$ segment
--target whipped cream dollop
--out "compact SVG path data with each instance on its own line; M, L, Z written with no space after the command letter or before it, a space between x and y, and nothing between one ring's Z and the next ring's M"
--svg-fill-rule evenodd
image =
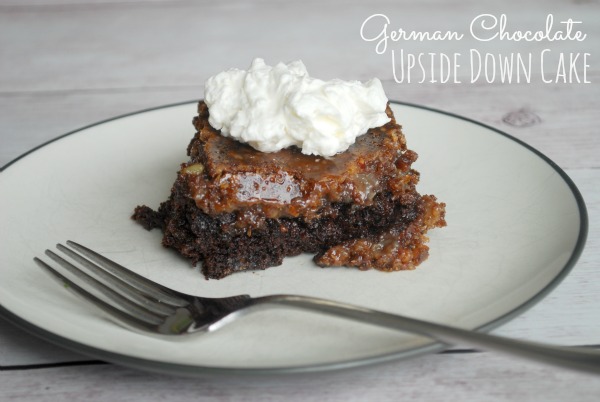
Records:
M205 85L205 101L209 109L209 123L224 135L234 138L264 152L275 152L293 145L299 147L303 153L327 157L346 150L356 139L370 128L382 126L390 121L385 112L388 100L378 79L373 79L364 83L337 79L326 81L310 77L302 61L295 61L288 64L280 63L274 66L267 65L263 59L256 58L248 70L231 69L220 73L208 79Z

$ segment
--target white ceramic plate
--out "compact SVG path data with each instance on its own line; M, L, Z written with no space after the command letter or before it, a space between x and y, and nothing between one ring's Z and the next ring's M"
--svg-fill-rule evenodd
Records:
M450 114L413 105L393 103L393 109L406 134L409 147L421 155L414 167L421 172L420 192L434 194L447 204L447 227L430 231L431 257L414 271L388 273L342 268L321 269L313 264L309 255L286 259L284 265L263 271L239 273L218 281L208 280L175 253L160 246L161 233L145 231L129 217L138 203L156 207L167 198L194 128L190 125L196 103L184 103L136 113L96 124L68 134L29 153L6 166L0 174L0 311L10 320L56 343L99 358L145 369L190 374L212 372L258 372L320 370L354 366L440 350L441 345L421 337L296 310L275 309L250 315L215 333L177 340L151 337L123 329L102 317L94 308L62 289L33 263L32 258L70 238L95 249L151 279L183 292L206 296L259 295L288 293L318 296L471 329L486 330L510 318L542 298L569 272L582 250L587 232L586 210L582 198L571 180L550 160L514 138L476 122Z

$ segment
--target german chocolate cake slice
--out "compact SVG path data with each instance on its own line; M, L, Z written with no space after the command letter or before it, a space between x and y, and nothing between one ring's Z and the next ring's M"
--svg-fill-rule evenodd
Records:
M176 250L194 264L202 262L202 271L206 278L219 279L238 271L263 269L281 264L284 257L307 253L315 254L314 261L320 266L352 266L364 270L373 268L384 271L413 269L428 257L426 232L431 228L445 226L444 205L430 195L421 195L415 190L420 175L410 167L418 155L407 148L405 138L389 107L384 104L387 124L369 129L345 150L328 157L303 153L298 146L290 146L274 152L262 152L223 133L211 125L209 106L201 100L193 123L197 132L188 147L189 162L182 164L169 198L156 212L146 206L138 206L132 217L147 229L160 228L164 232L163 245Z

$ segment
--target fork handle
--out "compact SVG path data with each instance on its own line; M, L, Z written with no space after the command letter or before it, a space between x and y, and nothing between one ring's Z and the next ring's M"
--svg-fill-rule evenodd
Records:
M476 348L496 351L558 366L598 374L600 373L600 351L585 348L553 346L534 342L512 339L420 320L364 308L357 306L323 299L304 296L282 295L275 295L255 298L252 305L257 307L268 304L284 305L333 315L371 324L427 336L447 344L463 343Z

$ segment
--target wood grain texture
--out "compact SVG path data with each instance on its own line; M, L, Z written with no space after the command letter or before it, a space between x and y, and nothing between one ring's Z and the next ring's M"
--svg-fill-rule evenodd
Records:
M3 371L0 376L0 400L71 401L187 401L191 400L214 401L333 401L442 401L557 401L576 400L581 402L596 401L600 390L600 377L569 372L490 354L471 354L435 355L413 360L378 366L369 369L305 375L265 377L216 377L210 376L193 379L179 378L146 373L110 365L98 365L17 371ZM584 389L576 390L573 384L584 384Z
M4 0L0 2L0 167L41 143L87 124L142 109L202 97L203 83L213 73L232 67L246 68L253 57L260 56L271 62L303 59L312 75L324 78L367 79L379 76L390 99L415 103L463 115L500 129L535 147L562 167L580 188L588 207L590 229L587 246L578 264L560 286L539 304L494 332L501 335L569 345L600 345L600 157L599 115L600 105L600 64L596 60L600 42L600 1L535 1L429 0L420 2L374 1L279 2L274 0L221 2L180 0ZM594 401L600 393L600 378L551 368L490 353L441 354L352 371L288 377L213 378L187 379L145 373L108 364L88 365L89 358L52 345L0 321L0 400L30 401L77 400L218 400L323 400L327 401L398 400L445 400ZM471 18L481 13L507 13L511 24L521 29L541 28L547 14L582 20L588 38L583 42L477 44L466 40L460 43L408 42L392 45L410 52L468 52L474 45L483 51L502 53L521 51L538 53L546 46L557 52L591 52L593 56L588 75L593 84L541 84L538 71L531 84L468 83L468 73L461 73L462 84L399 84L394 81L389 54L376 56L373 43L361 41L358 31L363 20L372 13L386 13L396 28L432 31L437 29L465 31ZM48 368L31 368L41 364L58 364Z
M373 44L362 40L358 32L362 21L376 11L387 13L394 27L427 31L445 29L465 32L471 18L483 11L509 14L511 25L522 28L543 26L547 11L536 4L516 2L499 5L457 1L457 7L448 7L445 2L421 2L405 8L385 1L380 8L359 2L342 8L336 1L323 5L319 13L299 3L284 3L275 8L271 2L233 2L218 6L207 2L172 1L72 3L32 1L0 7L0 106L1 165L33 146L62 133L103 118L159 104L202 97L202 84L213 73L233 66L243 68L258 54L272 62L302 58L316 77L356 79L381 78L391 99L408 101L459 113L503 129L538 148L564 168L598 167L600 159L594 153L600 146L595 124L600 103L597 84L540 84L539 73L532 84L467 83L461 84L398 84L394 82L389 54L376 55ZM600 25L590 22L600 20L598 3L574 2L568 8L556 7L557 20L568 16L584 20L588 39L582 43L553 42L551 48L555 52L593 51L600 35ZM470 48L508 53L524 48L529 52L539 53L548 44L541 42L522 44L499 42L490 49L484 44L466 40L459 45L421 42L404 42L401 47L408 52L438 51L467 53ZM507 125L503 120L507 115L520 111L531 113L539 118L534 126L521 128ZM593 82L600 79L600 66L591 64L589 75ZM432 14L428 11L436 7L447 11ZM10 140L18 136L27 138L23 142Z

